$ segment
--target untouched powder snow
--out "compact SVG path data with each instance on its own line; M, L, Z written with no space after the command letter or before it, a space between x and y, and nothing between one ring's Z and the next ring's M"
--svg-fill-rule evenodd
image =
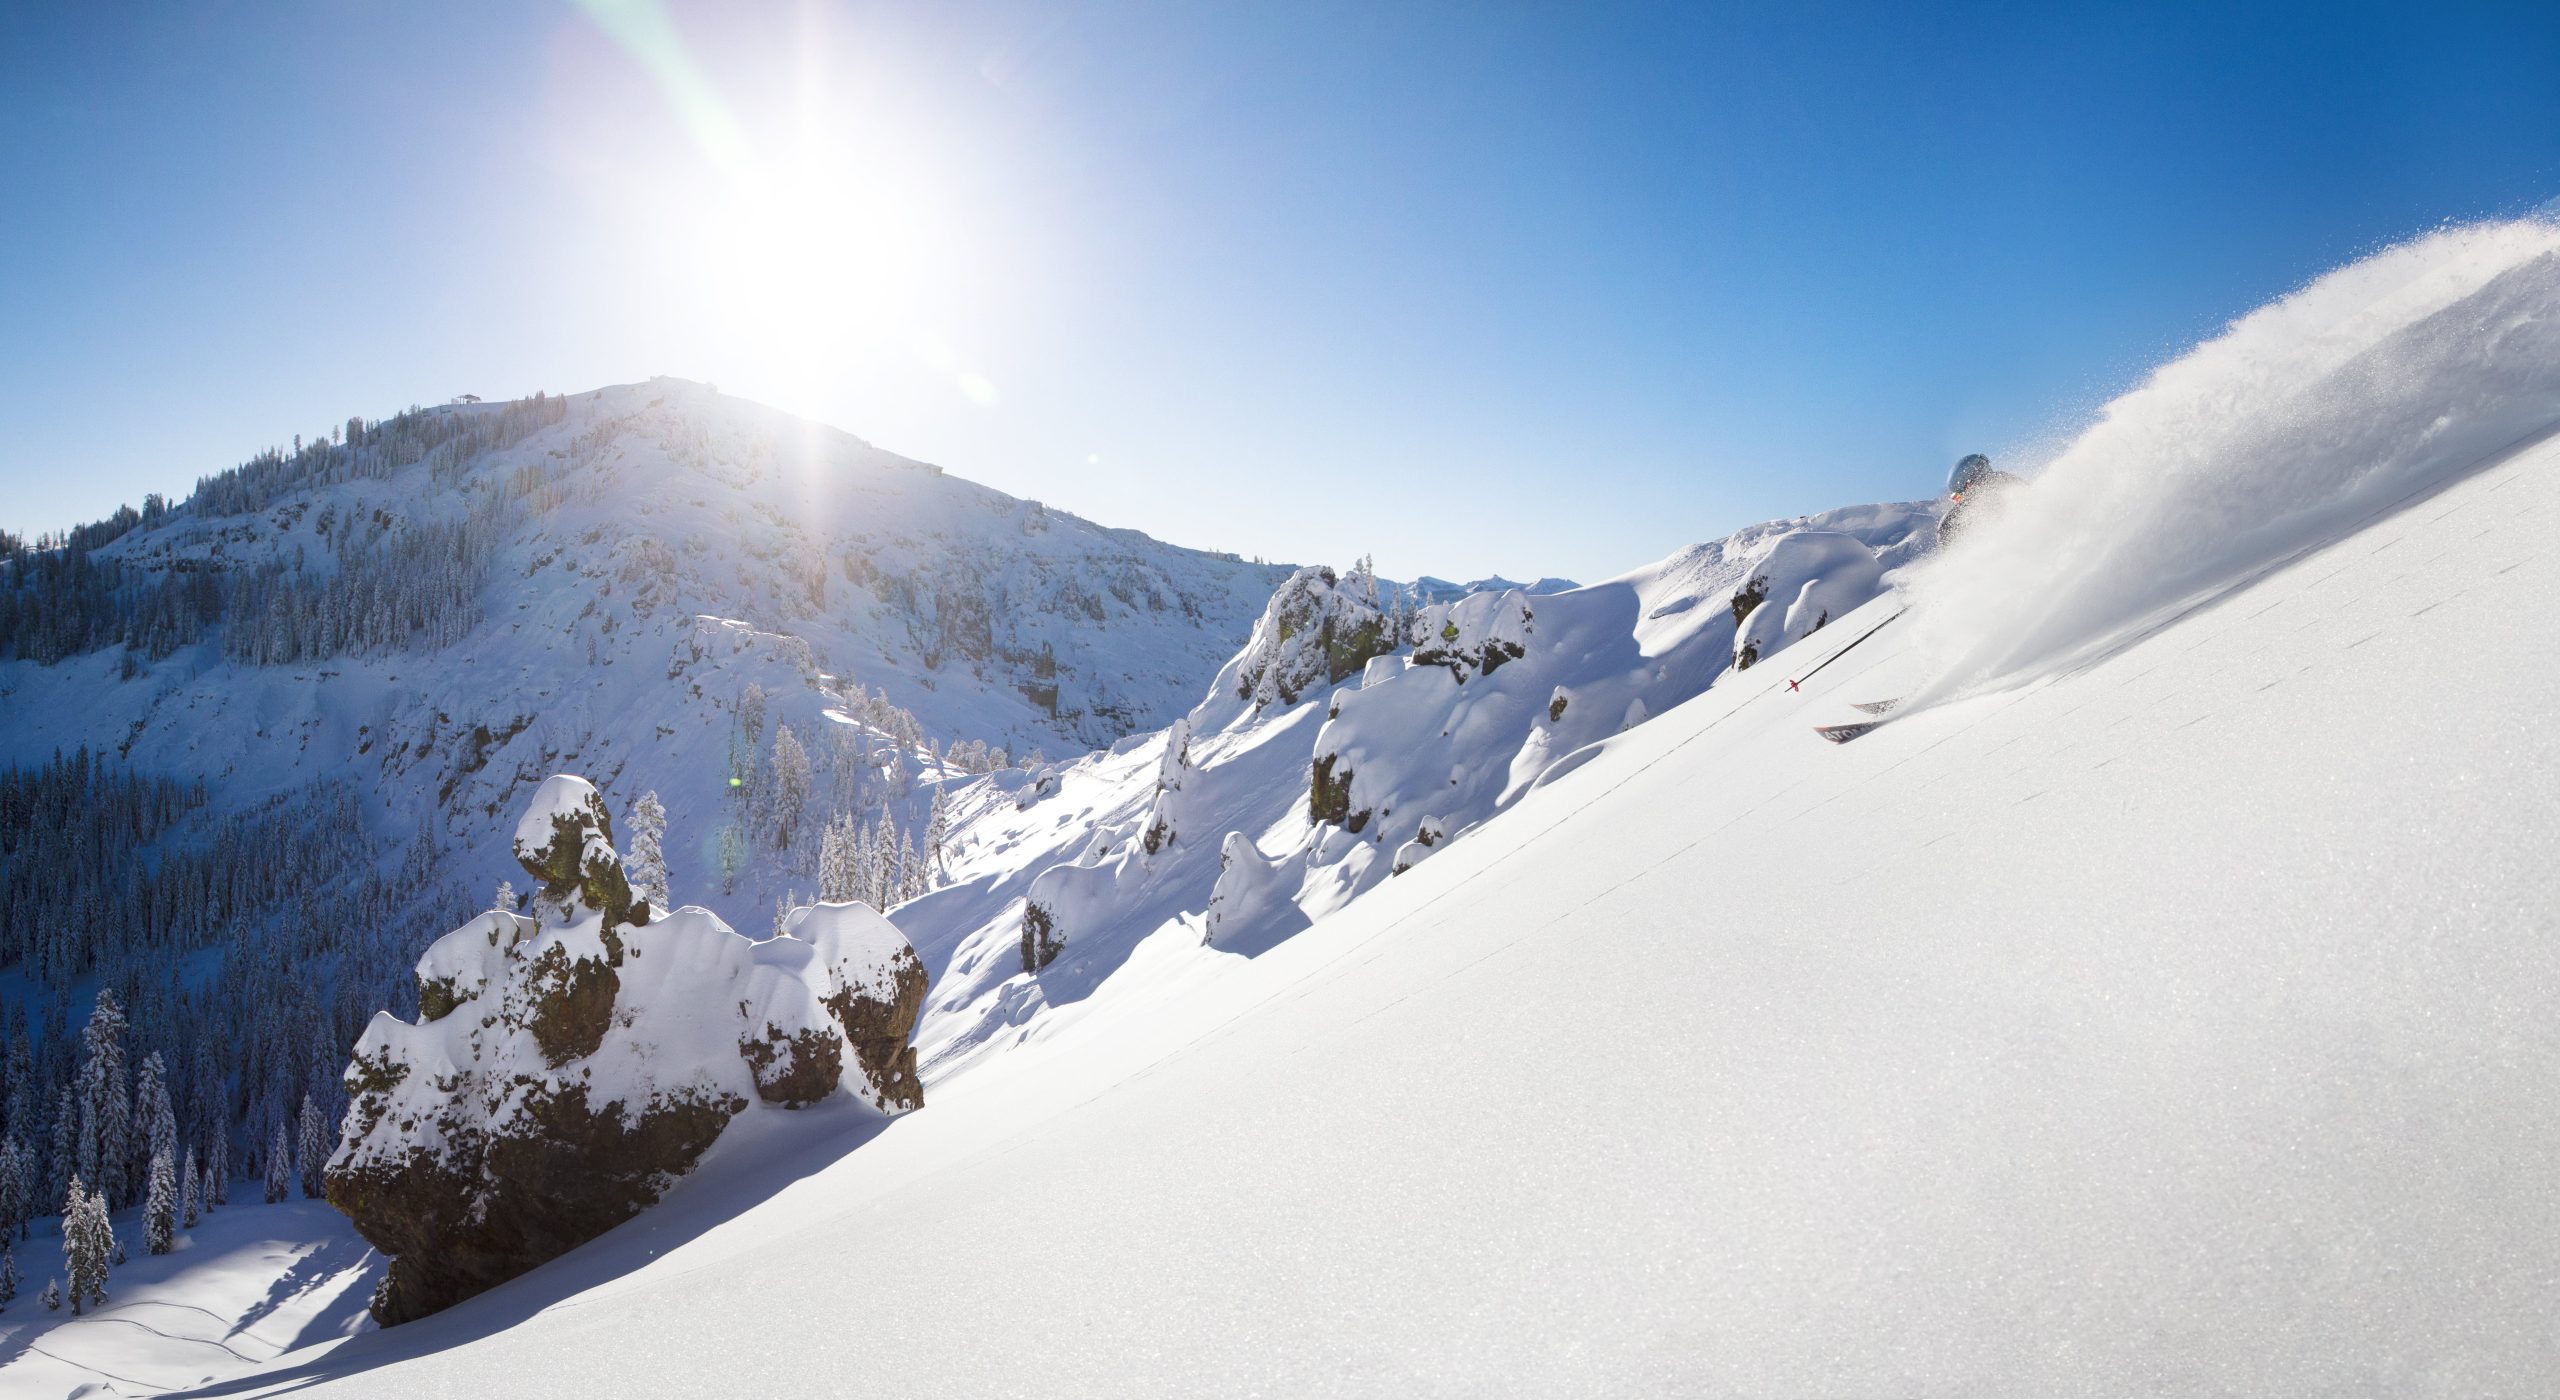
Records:
M2438 471L2440 490L2242 578L2168 624L2116 636L2153 601L2056 593L2107 647L2059 669L2061 630L2030 648L2047 679L1930 706L1843 748L1807 731L1945 670L1920 627L1888 629L1792 693L1785 667L1757 666L1629 731L1431 858L1257 957L1173 960L1164 937L1141 942L1076 1025L934 1086L931 1109L803 1152L759 1189L714 1196L720 1162L649 1219L440 1316L308 1354L208 1393L374 1396L809 1394L2536 1394L2560 1371L2560 1192L2560 951L2551 938L2560 896L2560 741L2551 725L2560 445L2491 445ZM1882 598L1800 645L1825 655L1901 606ZM2370 462L2365 438L2341 435L2335 471ZM1112 759L1152 778L1161 763L1140 747Z
M44 1308L37 1295L64 1272L61 1237L43 1225L10 1246L22 1275L21 1291L0 1315L0 1394L14 1398L159 1394L234 1375L288 1352L352 1334L364 1325L365 1304L382 1273L384 1261L359 1238L344 1217L318 1199L252 1204L253 1182L234 1182L234 1203L213 1209L177 1235L175 1252L157 1257L142 1253L140 1211L120 1212L114 1222L133 1253L109 1274L109 1301L81 1316Z

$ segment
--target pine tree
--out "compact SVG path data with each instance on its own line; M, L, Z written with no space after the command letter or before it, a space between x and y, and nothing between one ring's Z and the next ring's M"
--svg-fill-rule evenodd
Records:
M122 1198L131 1144L132 1104L122 1041L127 1024L120 1002L111 990L102 989L82 1034L83 1054L77 1078L80 1124L75 1174L98 1184L98 1192L111 1201Z
M286 1199L290 1183L291 1161L291 1146L284 1121L278 1117L267 1156L265 1179L265 1201L270 1204L279 1203Z
M49 1280L41 1296L42 1303L49 1310L58 1310L62 1305L62 1294L59 1278Z
M665 912L671 908L662 844L666 823L666 814L657 794L652 790L643 793L633 808L630 820L630 857L624 867L634 898L647 901L653 911Z
M49 1158L50 1172L41 1199L63 1199L75 1172L80 1119L76 1082L66 1081L59 1092L52 1130Z
M199 1210L201 1177L196 1150L190 1146L186 1151L179 1174L181 1197L181 1223L184 1228L193 1229L199 1222Z
M875 826L858 824L850 827L851 839L849 850L854 893L849 898L867 902L876 902L877 856Z
M23 1237L26 1218L33 1210L26 1156L14 1136L0 1139L0 1252L5 1252L10 1242Z
M206 1168L207 1178L206 1197L209 1207L228 1204L227 1187L229 1178L228 1163L229 1134L225 1128L217 1127L213 1134Z
M743 834L738 824L733 820L720 828L717 840L717 863L720 876L722 894L734 894L736 876L744 864L746 851Z
M767 822L777 848L788 850L794 842L801 817L813 786L811 763L806 751L786 722L777 722L772 753L773 780Z
M897 834L893 817L884 811L875 830L872 844L873 858L870 901L876 909L885 909L895 902L897 870Z
M155 1050L145 1058L135 1097L134 1127L137 1144L146 1155L146 1165L149 1156L166 1155L174 1161L177 1150L177 1130L175 1114L167 1088L166 1068L161 1054Z
M86 1184L75 1176L67 1194L64 1210L63 1247L70 1302L74 1315L80 1315L89 1304L106 1302L105 1282L114 1243L104 1195L86 1188Z
M175 1170L167 1152L154 1152L148 1167L148 1183L144 1217L144 1238L147 1252L155 1255L168 1253L173 1244L178 1203Z
M827 824L822 841L820 868L820 900L832 903L849 902L859 898L857 856L859 838L853 817L848 813L840 813Z
M310 1096L306 1094L302 1101L299 1117L296 1148L301 1187L305 1198L318 1199L324 1196L324 1173L333 1143L326 1129L323 1116Z
M0 1311L15 1299L21 1281L21 1277L12 1253L0 1248Z
M937 783L932 797L925 840L925 854L929 880L937 885L947 870L946 849L950 833L948 806L943 786Z
M493 898L492 910L504 912L513 912L516 907L516 897L510 880L502 879L497 885Z

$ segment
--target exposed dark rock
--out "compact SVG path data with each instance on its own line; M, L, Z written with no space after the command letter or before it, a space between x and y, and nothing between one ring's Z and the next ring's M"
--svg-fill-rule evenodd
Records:
M1026 901L1023 917L1021 953L1024 970L1034 974L1051 964L1064 946L1063 940L1057 936L1054 917L1051 912L1036 902Z
M839 985L822 1002L844 1035L870 1084L874 1105L891 1111L921 1107L923 1100L914 1047L908 1041L922 1010L929 979L920 960L911 949L903 949L889 967L894 991L886 997L857 986Z
M818 1102L833 1092L841 1080L843 1043L839 1037L820 1029L805 1029L789 1035L768 1026L763 1038L741 1038L738 1049L753 1073L759 1099L794 1109Z
M655 1201L668 1181L687 1169L745 1103L718 1096L671 1098L627 1121L617 1104L592 1110L583 1085L552 1094L525 1080L528 1132L500 1136L477 1132L459 1121L441 1154L416 1147L403 1156L328 1174L327 1199L393 1260L371 1303L375 1319L387 1327L430 1314L530 1269L604 1232Z

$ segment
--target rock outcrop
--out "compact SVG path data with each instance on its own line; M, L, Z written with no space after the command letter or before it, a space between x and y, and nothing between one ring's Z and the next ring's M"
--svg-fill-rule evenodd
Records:
M1313 566L1298 570L1272 596L1245 649L1236 672L1237 696L1261 707L1295 704L1310 687L1337 682L1359 672L1371 658L1397 650L1396 627L1380 602L1375 578L1364 566L1343 577L1329 567Z
M873 909L853 903L797 909L780 937L752 942L698 906L658 915L630 896L601 796L584 780L562 774L545 781L516 831L516 857L540 884L533 916L492 910L436 941L418 963L419 1021L379 1014L359 1042L347 1078L352 1102L327 1177L328 1197L392 1263L372 1306L385 1326L433 1313L576 1247L656 1201L738 1115L756 1105L799 1109L846 1090L884 1113L922 1105L909 1035L922 1008L927 975L903 936Z

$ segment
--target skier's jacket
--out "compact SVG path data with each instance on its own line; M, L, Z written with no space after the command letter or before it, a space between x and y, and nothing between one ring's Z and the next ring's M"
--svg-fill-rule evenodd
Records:
M2021 478L1999 471L1985 469L1973 474L1966 490L1952 493L1950 505L1938 523L1938 539L1942 546L1952 541L1960 532L1997 515L2003 507L2005 496L2022 484Z

